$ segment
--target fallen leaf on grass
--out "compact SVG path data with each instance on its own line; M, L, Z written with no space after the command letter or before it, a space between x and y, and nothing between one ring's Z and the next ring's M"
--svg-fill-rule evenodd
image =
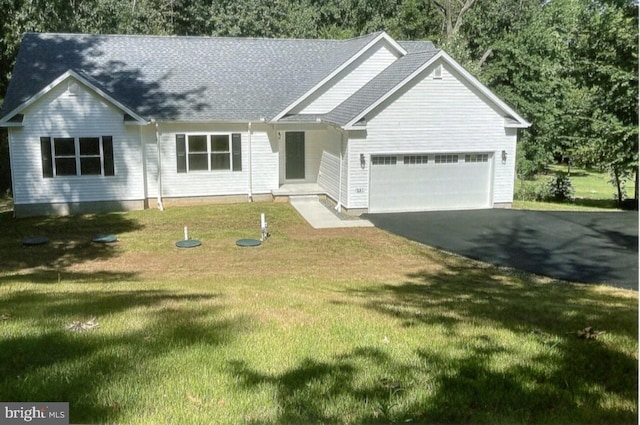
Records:
M82 322L84 321L75 321L65 326L65 329L68 330L78 332L83 332L87 330L95 329L99 327L99 324L94 317L88 321Z

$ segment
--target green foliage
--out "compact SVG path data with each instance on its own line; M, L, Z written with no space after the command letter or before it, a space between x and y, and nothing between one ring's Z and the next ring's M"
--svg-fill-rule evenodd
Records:
M549 180L546 185L546 189L548 200L557 201L555 202L573 201L575 192L571 180L569 176L563 173L562 173Z
M514 196L514 200L523 201L543 202L548 200L549 196L548 188L550 188L546 182L542 182L531 180L521 180L519 185L517 187Z
M0 1L0 79L0 99L5 92L22 35L26 31L237 36L255 37L346 38L384 29L397 39L432 39L532 123L532 127L522 132L518 173L524 177L540 170L556 156L570 156L576 164L611 170L614 183L638 171L638 4L632 0L498 0L488 1L466 0L254 0L59 0Z

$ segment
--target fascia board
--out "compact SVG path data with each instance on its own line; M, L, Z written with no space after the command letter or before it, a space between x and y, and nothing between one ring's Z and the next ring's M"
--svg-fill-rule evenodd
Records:
M407 52L404 48L385 32L383 31L369 43L357 52L340 66L291 104L273 118L270 122L275 123L310 96L321 88L325 84L356 60L367 52L371 48L377 44L381 40L387 41L397 52L401 57L407 54Z
M131 116L140 124L146 124L149 122L141 117L129 108L119 102L97 87L73 70L68 70L42 89L37 93L7 114L0 120L0 124L3 126L14 116L22 111L34 103L69 78L72 78L79 82L93 91L107 101Z
M531 124L524 119L467 71L444 51L440 50L439 52L426 62L410 75L358 115L343 127L347 130L361 128L354 125L355 124L408 83L439 59L443 60L451 66L458 72L473 86L477 89L507 115L511 116L518 123L508 125L508 127L517 128L528 128Z

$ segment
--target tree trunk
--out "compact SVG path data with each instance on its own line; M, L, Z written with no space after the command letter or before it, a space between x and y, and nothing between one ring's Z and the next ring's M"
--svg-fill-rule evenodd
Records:
M463 17L474 4L477 0L453 0L433 0L433 3L437 8L443 17L443 24L446 40L450 40L460 29L463 23ZM460 9L456 12L456 6Z
M617 192L617 205L620 209L622 207L623 197L621 185L620 175L619 171L615 168L614 167L613 172L614 182L616 186Z

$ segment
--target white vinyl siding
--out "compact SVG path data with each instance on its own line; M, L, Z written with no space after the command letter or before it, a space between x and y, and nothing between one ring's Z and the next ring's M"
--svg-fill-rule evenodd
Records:
M323 148L320 160L317 182L325 189L330 197L337 201L339 198L340 176L340 160L341 138L340 134L333 138L329 138L329 136L333 135L333 132L327 132L326 136L325 143L322 143Z
M349 190L347 207L353 209L368 208L370 167L369 162L364 169L360 167L359 154L364 152L368 155L418 153L440 154L485 152L493 154L496 159L491 184L491 203L512 202L513 194L516 130L504 128L504 116L491 106L483 95L462 80L448 64L442 63L442 79L429 78L436 64L422 72L416 79L387 100L368 116L366 132L351 131L349 143ZM507 160L503 162L500 155L504 149L507 154Z
M123 112L110 104L82 85L77 85L75 94L69 95L67 82L62 82L24 111L23 127L11 128L10 144L13 174L14 202L18 204L42 204L142 200L144 196L143 169L138 126L124 126L123 121ZM98 137L112 135L115 176L90 175L78 176L57 176L53 178L43 178L40 137L63 138Z
M322 87L308 99L303 103L294 109L293 113L312 114L320 114L329 112L353 94L386 68L397 59L396 53L391 48L386 41L382 40L374 46L331 80Z
M326 175L322 167L329 167L333 170L336 170L335 164L329 166L329 162L336 161L331 159L332 156L339 158L339 152L341 140L341 135L335 131L329 130L323 125L313 125L312 127L307 126L305 131L303 126L297 126L290 131L304 131L305 137L305 177L302 183L319 183L328 191L337 193L337 184L334 180L339 178L339 176L334 177L330 175ZM281 131L279 147L280 173L280 183L284 185L287 181L285 177L285 131Z
M249 134L247 125L225 124L175 124L161 123L160 128L162 186L163 198L198 197L236 195L249 195L249 162L251 162L252 193L257 194L269 193L278 187L278 156L276 134L265 125L255 125L252 130L251 139L252 159L249 154ZM206 134L239 133L241 138L242 166L241 171L234 171L230 169L178 173L177 168L176 145L176 134L191 134ZM157 169L152 163L158 159L153 140L147 140L147 151L150 156L148 171L149 194L153 197L157 196ZM148 133L147 138L156 137Z
M278 143L276 134L270 127L266 126L254 125L251 141L252 159L251 163L252 171L252 193L257 194L271 193L271 191L278 188L279 169ZM243 137L243 145L246 144ZM245 156L243 154L243 162Z

